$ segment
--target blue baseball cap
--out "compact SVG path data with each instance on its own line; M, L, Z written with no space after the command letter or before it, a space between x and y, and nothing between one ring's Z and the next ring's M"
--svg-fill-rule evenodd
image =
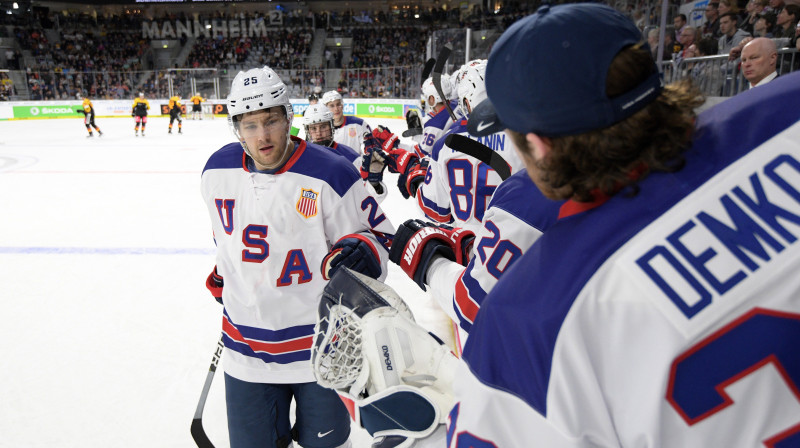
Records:
M474 136L488 135L507 128L522 133L533 132L543 136L552 137L576 134L607 127L634 114L659 96L664 85L657 70L646 80L628 92L613 98L606 96L606 79L611 62L620 51L641 41L643 35L630 19L608 6L592 3L544 5L531 15L519 20L506 30L495 44L489 57L485 78L488 99L477 105L470 115L467 130Z

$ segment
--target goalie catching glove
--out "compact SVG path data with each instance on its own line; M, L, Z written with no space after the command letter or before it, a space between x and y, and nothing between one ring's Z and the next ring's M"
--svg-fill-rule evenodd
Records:
M339 394L354 401L356 406L354 419L374 437L380 437L403 442L392 446L403 447L412 445L415 440L429 436L445 421L454 404L452 384L456 358L440 341L416 324L409 309L396 292L385 284L347 269L339 269L326 286L319 305L314 344L312 348L312 365L318 384L324 387L337 390Z
M395 234L389 256L389 260L399 265L406 274L424 290L428 270L435 256L441 256L465 266L469 263L471 250L476 235L469 230L442 225L437 225L417 219L410 219L399 226Z

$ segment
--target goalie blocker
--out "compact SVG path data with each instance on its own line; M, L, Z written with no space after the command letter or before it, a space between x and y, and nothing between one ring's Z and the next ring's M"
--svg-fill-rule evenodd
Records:
M337 391L341 396L354 402L353 419L377 439L376 446L407 447L424 438L437 438L441 435L449 412L453 408L452 381L457 359L440 340L415 323L412 313L393 289L376 280L344 268L337 270L324 290L319 306L312 357L313 368L318 384Z

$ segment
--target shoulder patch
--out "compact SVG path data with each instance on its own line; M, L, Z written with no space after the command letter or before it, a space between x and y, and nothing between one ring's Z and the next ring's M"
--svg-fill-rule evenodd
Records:
M319 192L316 192L311 189L301 189L300 196L296 204L296 210L307 219L317 215L318 210L317 207L317 200L319 196Z

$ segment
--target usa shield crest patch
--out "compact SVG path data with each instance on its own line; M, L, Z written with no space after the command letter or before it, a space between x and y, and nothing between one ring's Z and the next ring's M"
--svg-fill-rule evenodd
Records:
M301 195L296 204L296 208L299 213L306 218L316 216L318 211L317 206L317 201L319 193L309 189L301 189Z

